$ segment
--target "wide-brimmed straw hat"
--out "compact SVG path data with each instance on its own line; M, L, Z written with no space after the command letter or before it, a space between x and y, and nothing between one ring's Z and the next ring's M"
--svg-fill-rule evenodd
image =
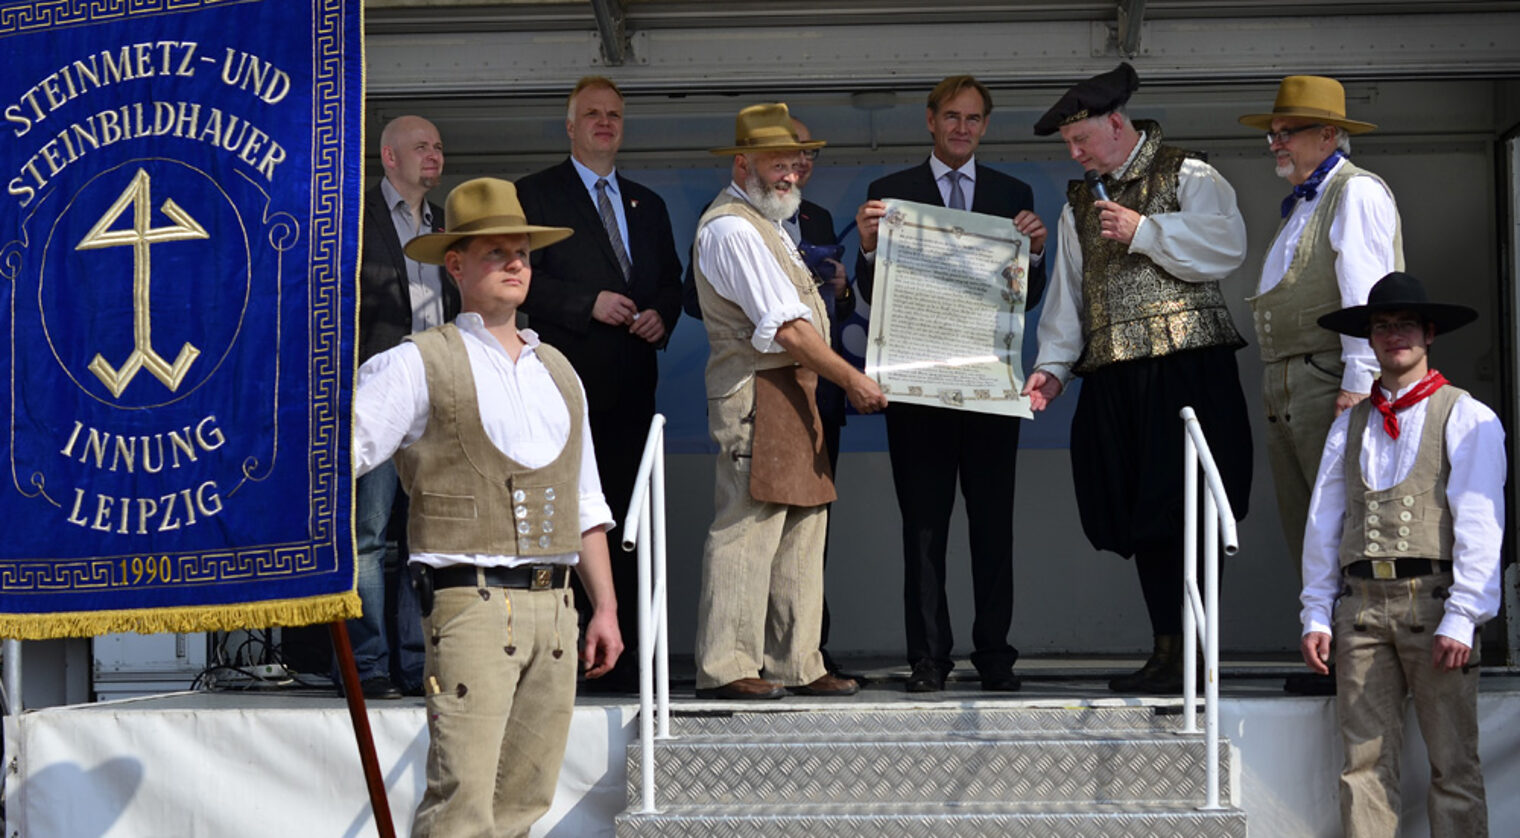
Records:
M810 150L823 147L826 143L820 140L800 141L792 124L787 105L783 103L769 103L746 107L739 112L735 124L735 141L734 146L712 149L711 154L722 155Z
M1349 336L1367 338L1370 333L1370 317L1373 312L1412 311L1435 326L1436 333L1441 334L1465 326L1478 318L1477 310L1461 305L1430 302L1423 284L1414 276L1401 272L1393 272L1384 276L1369 290L1368 304L1341 309L1321 316L1317 321L1320 326Z
M407 242L404 249L408 257L427 264L443 264L446 251L459 239L471 236L527 234L531 249L539 249L569 237L574 232L570 228L530 225L527 221L514 184L501 179L485 177L469 180L455 187L447 196L445 207L447 226L444 232L420 235Z
M1337 126L1345 129L1350 134L1358 134L1374 130L1375 124L1348 119L1346 115L1345 96L1343 85L1333 78L1305 75L1292 75L1281 80L1272 113L1246 115L1239 118L1239 123L1266 131L1271 130L1271 122L1278 118L1302 118Z

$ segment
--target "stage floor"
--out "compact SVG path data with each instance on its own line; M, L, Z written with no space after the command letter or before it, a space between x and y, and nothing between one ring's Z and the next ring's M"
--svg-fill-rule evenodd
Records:
M243 838L322 838L376 835L346 707L328 688L173 694L33 711L5 719L6 835L18 838ZM1341 758L1332 698L1285 696L1280 673L1294 670L1286 661L1238 661L1225 663L1220 720L1235 750L1234 803L1247 811L1251 834L1263 836L1338 836L1336 779ZM788 698L763 704L698 701L692 697L689 670L677 663L673 712L726 709L815 710L846 705L861 707L1176 705L1176 699L1117 697L1103 683L1132 660L1020 661L1024 691L993 697L980 691L968 666L959 667L942 694L904 693L905 668L885 661L856 661L873 682L857 696L841 699ZM630 698L587 695L579 698L554 809L534 828L533 836L592 838L613 835L613 817L627 806L624 753L637 734L637 701ZM1481 747L1492 825L1520 822L1520 730L1520 677L1496 671L1482 676L1480 702ZM370 717L397 834L406 835L421 791L427 739L422 699L371 702ZM1422 742L1411 732L1404 764L1406 838L1425 836L1423 788L1428 775Z

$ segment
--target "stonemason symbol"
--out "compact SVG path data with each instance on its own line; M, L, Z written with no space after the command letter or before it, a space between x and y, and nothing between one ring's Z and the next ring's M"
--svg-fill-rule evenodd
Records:
M141 368L145 368L172 391L177 389L200 350L186 342L171 365L152 348L150 300L151 280L150 248L155 243L209 238L207 231L171 199L164 200L160 210L176 225L156 228L151 226L151 192L149 175L140 168L129 185L78 244L76 249L83 250L131 245L134 249L133 294L133 324L135 348L120 368L114 368L97 352L88 367L116 397L120 396ZM131 229L109 230L130 206L133 210L133 225Z

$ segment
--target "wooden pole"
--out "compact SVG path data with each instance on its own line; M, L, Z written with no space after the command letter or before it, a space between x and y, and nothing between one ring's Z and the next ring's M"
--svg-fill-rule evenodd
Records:
M372 808L380 838L395 838L395 830L391 817L386 793L378 762L355 662L345 622L339 619L329 624L333 646L336 655L363 768Z

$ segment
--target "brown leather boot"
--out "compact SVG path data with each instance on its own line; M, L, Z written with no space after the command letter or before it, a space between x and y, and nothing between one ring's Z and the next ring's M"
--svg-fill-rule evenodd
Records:
M1132 673L1110 679L1109 687L1112 691L1124 693L1180 693L1182 688L1182 635L1155 635L1152 655L1140 669Z

